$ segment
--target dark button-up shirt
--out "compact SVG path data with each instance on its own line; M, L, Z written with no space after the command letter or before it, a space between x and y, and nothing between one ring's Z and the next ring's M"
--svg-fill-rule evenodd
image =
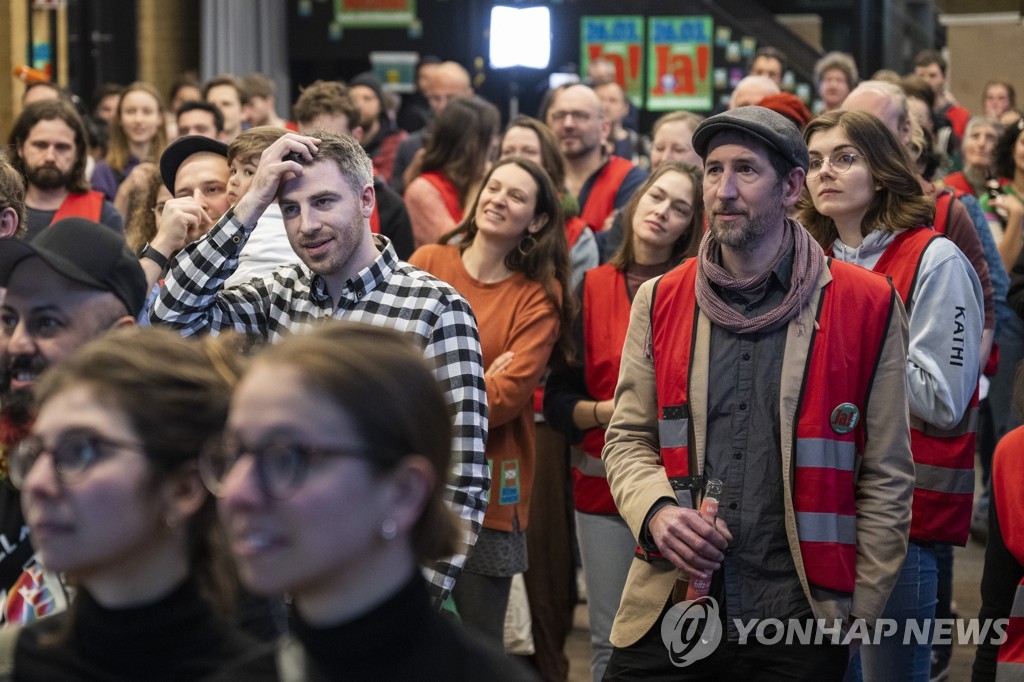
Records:
M792 436L780 433L780 394L781 370L788 324L772 332L737 334L713 324L711 333L705 466L705 477L722 479L724 488L718 515L725 520L734 539L727 550L722 572L715 576L714 595L724 601L728 638L735 641L740 635L732 619L801 618L811 616L811 608L799 582L786 534L780 438ZM791 254L782 260L762 287L748 296L716 286L716 293L731 307L749 318L771 311L781 303L789 290L792 265Z

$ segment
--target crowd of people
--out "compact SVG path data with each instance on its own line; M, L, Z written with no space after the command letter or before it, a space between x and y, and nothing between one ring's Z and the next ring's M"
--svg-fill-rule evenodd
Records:
M852 56L827 52L813 69L819 96L813 109L784 89L785 54L762 47L722 113L669 112L644 131L611 63L598 59L579 80L548 92L539 112L502 123L498 107L475 94L465 67L425 56L416 67L416 93L399 100L369 72L306 84L284 118L272 80L261 74L179 79L166 94L146 82L98 87L87 112L53 82L29 86L0 160L0 596L0 672L31 680L126 679L568 679L566 643L578 597L588 604L593 680L684 679L939 680L948 671L951 648L910 637L921 624L952 616L953 546L987 542L980 618L1007 621L978 645L973 679L1018 679L1024 669L1024 506L1020 503L1024 336L1024 125L1011 83L991 81L975 116L949 92L942 55L923 51L910 75L882 71L861 82ZM678 609L697 580L709 586L717 647L693 659ZM820 631L813 643L748 641L745 624L772 619ZM710 479L723 482L716 517L701 504ZM528 644L508 639L525 612Z

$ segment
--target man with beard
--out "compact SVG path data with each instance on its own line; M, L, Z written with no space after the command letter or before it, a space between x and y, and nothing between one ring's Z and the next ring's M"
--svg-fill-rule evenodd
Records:
M145 275L121 236L104 226L81 217L61 219L30 241L0 239L0 285L8 288L0 312L0 447L6 454L29 432L33 419L34 389L44 371L108 329L134 324L143 306L146 292ZM20 508L19 495L6 479L6 457L2 460L4 477L0 489L0 622L25 623L65 607L68 599L60 582L36 563Z
M40 101L26 107L16 121L8 141L15 154L11 161L15 168L25 177L28 239L32 238L50 224L64 218L78 216L106 225L119 233L123 233L123 219L111 202L105 200L102 193L91 190L85 176L88 148L85 128L73 105L62 99Z
M608 136L611 124L603 109L600 97L589 85L573 84L557 90L553 93L547 115L547 122L558 139L565 159L566 190L578 200L581 218L598 236L599 243L603 242L601 234L610 227L615 216L625 205L646 177L646 172L626 159L608 155L604 143Z
M171 326L186 335L234 330L274 343L288 333L304 330L317 320L336 318L392 328L410 335L421 347L445 393L453 419L453 464L447 483L446 499L456 514L466 522L467 546L457 555L433 564L426 572L437 607L452 588L482 525L490 479L484 448L487 426L487 406L478 330L469 304L452 287L398 259L389 237L370 231L375 198L371 161L354 138L314 129L309 136L286 133L263 151L248 191L221 218L205 237L189 244L188 228L178 221L162 221L154 242L168 243L171 250L182 249L174 259L149 315L153 323ZM279 266L272 274L233 286L225 286L261 214L277 199L289 241L302 263Z
M708 225L698 257L641 286L634 300L603 457L613 497L639 543L610 636L615 647L604 679L842 679L850 653L840 637L857 618L869 627L881 612L906 552L914 475L906 409L907 316L890 283L867 270L828 259L804 228L785 213L801 197L809 154L797 127L778 113L759 107L743 107L707 119L695 130L693 145L704 161L704 193ZM718 627L720 608L724 614L721 644L686 667L674 667L670 654L687 653L686 624L679 626L689 578L709 581L706 626ZM820 618L830 630L819 630L818 643L761 644L753 633L743 642L738 628L769 617L811 629ZM704 480L724 481L716 517L697 511Z
M398 127L388 116L385 109L383 92L379 80L369 71L356 76L349 81L349 92L360 108L359 125L362 129L361 145L373 161L375 172L387 182L391 183L394 161L398 147L409 135Z

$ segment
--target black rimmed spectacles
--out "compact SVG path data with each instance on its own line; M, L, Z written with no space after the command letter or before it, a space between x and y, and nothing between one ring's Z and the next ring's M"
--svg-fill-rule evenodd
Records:
M26 438L13 448L9 456L9 476L14 486L21 489L29 472L42 454L49 453L53 461L53 466L57 479L64 485L73 485L81 480L90 467L119 449L141 449L141 443L113 439L102 436L91 430L74 430L64 433L54 445L46 445L41 437L33 435Z
M246 444L234 434L225 434L209 440L199 457L200 474L205 485L216 497L222 494L224 482L240 458L250 454L254 459L257 482L261 492L267 497L280 500L286 499L292 495L303 485L312 461L323 457L347 457L368 459L365 449L347 448L315 447L295 442L291 437L280 435L272 436L257 445Z

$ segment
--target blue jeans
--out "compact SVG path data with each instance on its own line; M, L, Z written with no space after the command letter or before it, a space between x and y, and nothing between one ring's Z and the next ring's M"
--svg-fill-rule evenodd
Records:
M929 682L931 642L917 643L913 637L908 644L903 644L908 620L916 620L920 631L926 622L934 620L937 601L937 567L935 549L909 543L907 555L896 584L880 617L900 621L897 633L883 639L877 644L864 644L851 663L844 679L848 682L863 680L867 682Z

